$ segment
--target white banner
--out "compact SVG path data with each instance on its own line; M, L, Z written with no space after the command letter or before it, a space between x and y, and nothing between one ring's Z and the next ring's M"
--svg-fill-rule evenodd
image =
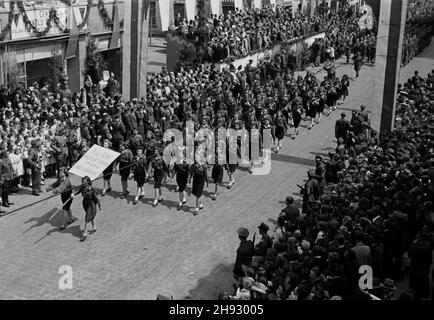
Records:
M60 29L64 29L70 25L70 7L61 1L52 1L42 0L37 2L23 1L23 7L28 18L38 31L42 31L46 28L50 13L51 8L55 8L59 22ZM35 36L25 25L22 13L17 13L18 15L17 19L13 19L11 25L11 36L12 40L30 38ZM72 6L77 25L81 24L86 13L87 5L74 5ZM50 29L47 35L49 36L64 33L54 24ZM84 9L82 14L80 9ZM0 4L0 9L2 8Z
M234 0L234 5L236 9L239 8L237 9L243 10L244 8L243 4L243 0Z
M261 9L262 7L262 0L253 0L254 8L257 9Z
M101 173L119 157L120 153L114 151L110 149L107 149L98 145L94 145L70 170L69 173L82 177L88 176L91 180L95 180Z
M211 7L211 11L215 16L215 14L220 15L220 0L210 0Z
M170 16L170 5L171 1L169 0L159 0L158 3L159 3L159 7L161 20L162 31L168 31L169 22Z
M196 0L189 0L185 2L186 10L186 16L188 21L196 19L195 18L196 4Z

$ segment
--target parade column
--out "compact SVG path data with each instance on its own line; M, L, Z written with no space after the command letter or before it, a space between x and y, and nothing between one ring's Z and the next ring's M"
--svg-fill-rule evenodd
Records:
M124 99L128 101L134 98L139 98L146 97L147 72L148 56L148 47L149 23L148 18L150 4L151 0L132 0L124 2L124 28L122 48L122 94Z
M371 125L374 130L381 133L393 130L395 117L395 110L397 94L397 90L400 74L400 70L402 46L406 20L407 4L407 0L382 0L380 4L378 27L373 93L373 98L371 120Z

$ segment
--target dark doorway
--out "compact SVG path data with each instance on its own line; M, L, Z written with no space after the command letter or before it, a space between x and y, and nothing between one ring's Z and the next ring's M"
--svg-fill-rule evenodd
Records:
M107 65L107 68L110 73L114 73L116 79L121 83L122 72L121 71L121 63L122 59L121 55L121 51L120 47L115 49L111 49L103 51L100 53L103 55L104 61Z
M38 82L41 85L48 83L52 86L53 74L53 68L52 63L49 58L45 59L41 59L26 62L27 85L29 88L34 82Z

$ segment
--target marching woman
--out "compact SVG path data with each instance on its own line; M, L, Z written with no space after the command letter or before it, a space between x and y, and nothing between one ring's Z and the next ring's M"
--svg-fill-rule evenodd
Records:
M83 197L82 204L86 214L85 217L85 222L83 234L82 238L79 241L84 242L89 234L93 234L96 230L95 218L97 211L97 205L101 212L101 204L99 199L98 199L96 191L92 188L92 184L91 179L86 175L82 180L82 185L80 189L72 195L73 198L76 194L81 193ZM89 223L92 225L92 229L88 232L87 227Z
M147 173L146 167L147 165L147 160L144 154L142 149L138 149L136 150L137 154L134 160L134 171L133 169L134 179L137 184L137 191L135 199L133 203L135 206L140 198L145 196L145 192L143 187L146 179Z
M187 164L185 156L181 164L177 163L175 163L174 168L174 170L176 174L176 182L178 187L179 199L179 203L177 209L178 211L182 209L183 204L187 203L186 202L185 195L185 189L187 185L190 171L190 165Z
M348 95L348 89L350 85L350 83L347 75L346 74L342 77L341 84L341 99L340 104L342 104L344 103L346 98Z
M319 112L325 115L325 116L329 116L330 114L330 112L324 107L326 106L327 92L326 88L322 85L320 85L318 89L316 90L318 90L317 95L318 93L319 104L318 109L319 107Z
M153 203L153 207L156 207L159 203L163 201L162 188L162 182L165 176L168 171L168 168L162 156L163 154L162 150L160 153L159 147L155 149L154 157L151 162L151 166L153 173L154 180L154 184L155 198Z
M320 96L318 91L314 90L312 90L311 103L312 107L314 108L316 112L315 119L315 123L317 123L318 124L320 122L322 113L324 109L324 107L320 102Z
M229 157L230 151L229 142L227 145L227 160L228 164L224 165L226 166L227 173L229 177L229 182L227 186L227 189L231 189L235 181L234 175L236 170L238 166L238 157L237 153L238 149L238 144L236 141L236 150L234 156L235 159L232 159L232 161L230 155ZM230 163L232 162L237 162L235 163Z
M302 112L303 112L302 108L302 104L300 100L294 100L291 107L293 122L294 130L294 134L292 135L292 139L296 139L295 138L299 133L299 126L301 122L302 116Z
M342 96L342 83L341 79L337 78L336 77L335 81L336 97L335 106L341 104ZM336 107L335 108L336 110Z
M73 223L74 221L71 210L72 198L72 186L69 177L68 171L64 168L59 168L59 179L53 184L47 188L47 191L52 191L53 194L61 194L61 200L63 204L62 210L64 214L63 222L60 228L61 231L65 229L68 225Z
M329 86L327 92L327 99L326 103L331 111L337 110L336 109L336 103L338 95L337 94L337 90L335 86L335 80L330 80L329 82Z
M275 133L274 135L278 142L275 151L277 154L281 148L281 141L284 137L287 129L286 123L286 119L283 115L281 110L278 110L274 118L275 129Z
M131 169L133 162L133 154L131 150L127 148L128 144L125 142L120 145L120 146L119 167L119 171L121 178L121 183L123 192L120 198L123 199L129 194L128 187L128 179L130 175Z
M101 196L105 196L107 192L109 192L112 190L110 181L113 173L113 167L115 166L115 162L117 161L115 161L107 167L103 172L103 190ZM111 146L110 141L106 139L105 141L104 139L103 146L104 148L111 149Z
M200 199L202 195L204 188L205 181L206 183L208 188L208 180L207 167L205 163L196 163L191 166L190 183L193 177L192 194L196 196L196 207L194 212L194 216L198 214L200 209L203 209L203 205Z
M220 142L219 144L218 135L216 135L216 144L217 146L216 151L217 151L215 164L213 166L211 173L211 177L213 181L215 186L214 191L214 195L213 193L212 198L214 201L217 199L218 191L218 185L222 183L223 179L224 167L223 162L224 164L224 157L226 153L224 149L224 140L221 144Z
M315 124L316 116L318 108L318 106L313 103L313 93L310 91L309 90L308 97L308 98L303 101L304 103L304 107L306 111L306 115L311 119L311 121L309 125L308 130L311 130Z

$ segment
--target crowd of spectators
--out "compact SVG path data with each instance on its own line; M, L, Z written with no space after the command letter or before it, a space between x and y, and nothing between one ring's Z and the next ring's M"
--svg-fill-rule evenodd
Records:
M316 155L316 168L308 171L308 180L302 188L303 206L301 213L291 196L286 199L287 207L279 214L273 238L268 235L269 226L263 224L259 225L260 241L255 245L248 238L249 231L244 228L239 229L240 244L233 274L239 281L235 294L221 293L220 299L261 300L266 299L289 300L350 300L393 299L411 300L427 299L431 296L429 275L433 261L434 235L434 118L433 114L434 98L434 69L424 79L416 72L404 85L400 84L396 110L396 125L394 130L379 137L370 127L368 114L364 106L359 110L353 110L350 122L343 114L336 124L335 136L338 142L337 150L330 150L328 160ZM373 275L373 289L359 288L359 268L372 267ZM395 281L402 279L405 272L409 274L409 286L397 297L393 297L396 289Z
M431 25L422 24L422 25L411 27L406 32L404 36L403 42L402 53L402 66L407 65L412 59L426 48L431 42L432 35L434 30L433 30Z
M318 13L311 17L298 13L294 17L291 9L287 7L278 7L275 11L271 6L267 6L262 9L249 9L244 11L237 9L224 15L215 15L208 19L184 20L171 24L170 30L179 34L192 42L199 48L204 48L201 61L218 62L231 58L239 58L275 45L276 43L287 42L294 39L325 31L333 34L333 42L336 38L345 39L344 35L337 32L344 29L348 35L354 30L353 26L356 24L357 18L350 15L344 9L339 13L334 12L326 13ZM347 30L342 26L348 26Z

